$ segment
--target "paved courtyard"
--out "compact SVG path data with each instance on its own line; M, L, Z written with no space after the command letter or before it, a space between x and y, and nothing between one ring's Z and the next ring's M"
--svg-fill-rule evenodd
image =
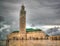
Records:
M17 43L19 43L19 45L18 46L60 46L60 41L59 40L53 40L53 41L52 40L12 40L11 43L10 43L12 46L17 46ZM16 42L14 43L14 42ZM15 44L15 45L14 44Z

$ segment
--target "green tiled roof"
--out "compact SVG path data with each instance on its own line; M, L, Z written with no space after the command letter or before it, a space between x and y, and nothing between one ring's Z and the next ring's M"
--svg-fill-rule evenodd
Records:
M30 32L39 31L43 31L41 29L37 29L30 28L26 29L26 32ZM18 33L20 31L14 31L11 33ZM47 37L50 35L46 34Z
M36 29L30 28L25 30L27 31L25 32L29 32L38 31L43 31L40 29Z
M43 31L40 29L39 29L27 28L26 31L27 32L39 31ZM14 31L11 33L18 33L20 31Z
M14 31L11 33L18 33L20 31Z

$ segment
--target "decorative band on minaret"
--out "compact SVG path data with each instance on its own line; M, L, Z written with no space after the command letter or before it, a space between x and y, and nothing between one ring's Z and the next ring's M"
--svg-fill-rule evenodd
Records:
M22 33L26 33L26 13L24 5L21 6L20 17L20 32Z

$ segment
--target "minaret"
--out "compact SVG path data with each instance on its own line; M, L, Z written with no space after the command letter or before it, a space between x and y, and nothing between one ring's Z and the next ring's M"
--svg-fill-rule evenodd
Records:
M24 5L21 6L20 17L20 33L26 33L26 13Z

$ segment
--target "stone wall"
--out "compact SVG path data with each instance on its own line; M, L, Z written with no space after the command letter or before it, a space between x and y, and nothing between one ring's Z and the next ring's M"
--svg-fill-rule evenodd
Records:
M46 34L40 31L41 32L37 31L39 32L28 32L27 35L27 39L34 39L32 40L37 39L45 39L46 35Z
M49 40L60 40L60 36L49 36Z

